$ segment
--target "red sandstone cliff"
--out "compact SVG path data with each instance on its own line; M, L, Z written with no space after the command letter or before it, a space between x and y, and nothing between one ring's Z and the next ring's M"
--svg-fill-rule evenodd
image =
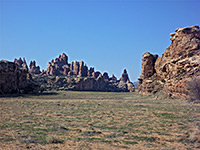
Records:
M143 94L148 94L155 93L161 90L167 94L172 97L181 98L190 98L194 96L194 92L195 84L191 85L194 79L198 82L200 82L200 31L199 26L191 26L193 27L180 28L175 31L175 33L170 34L171 36L170 40L172 41L170 46L169 46L161 57L157 58L157 55L153 55L149 53L144 53L142 60L142 71L141 75L139 79L139 92Z

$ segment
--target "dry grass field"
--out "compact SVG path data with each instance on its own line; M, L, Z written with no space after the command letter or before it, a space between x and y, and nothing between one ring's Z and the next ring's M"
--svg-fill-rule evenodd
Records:
M109 150L122 149L145 150L185 150L198 149L199 144L191 140L191 135L198 125L200 126L200 104L196 104L181 100L171 99L163 99L163 100L148 96L141 96L135 93L117 93L95 92L57 92L53 93L48 93L37 96L30 96L30 95L11 97L0 97L0 150L11 149L13 150L30 149L36 150L41 149L63 149L68 150L73 149L82 150L96 149Z

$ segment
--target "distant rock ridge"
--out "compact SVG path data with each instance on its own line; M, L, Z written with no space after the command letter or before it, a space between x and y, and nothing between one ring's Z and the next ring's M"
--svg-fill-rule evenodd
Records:
M68 57L64 52L61 56L60 54L59 57L51 60L48 64L46 71L41 71L43 72L39 75L48 75L48 77L44 77L45 81L45 82L41 84L46 84L45 88L46 87L49 87L49 89L63 89L68 90L89 91L115 91L119 92L121 91L126 92L131 91L132 93L135 89L133 85L129 80L129 78L126 69L124 71L120 80L116 80L118 79L113 75L110 79L107 72L104 72L103 75L99 71L95 71L93 67L88 68L86 64L82 61L78 62L79 61L73 61L70 63L68 63ZM49 75L52 76L62 76L56 78L59 79L55 81L50 79ZM47 82L50 81L49 83ZM51 84L53 83L54 85Z
M117 80L117 78L113 75L110 79L106 72L102 75L101 73L97 71L92 73L92 76L82 76L71 74L73 75L58 75L60 76L54 75L45 75L33 76L34 80L41 83L42 87L45 91L58 90L64 90L83 91L93 91L112 92L134 92L135 90L135 88L133 84L128 79L125 83L125 80Z
M147 52L143 54L142 61L142 72L139 79L139 85L138 87L139 93L145 94L149 94L156 93L159 91L163 91L171 97L180 98L184 98L189 99L194 93L195 83L191 87L191 83L195 78L197 82L200 82L200 31L199 26L190 26L192 27L178 28L174 33L170 34L171 36L170 40L172 41L170 46L169 46L161 57L158 57L158 55L153 55Z
M29 68L27 65L25 58L14 59L14 62L19 68L20 69L25 71L27 75L27 79L32 79L36 82L41 85L41 91L45 90L49 91L50 90L66 90L87 91L94 91L117 92L134 92L135 88L132 82L130 82L126 69L124 69L121 77L118 81L114 74L110 78L107 72L102 73L98 71L97 71L92 67L88 68L88 67L83 61L77 62L79 61L73 61L70 63L68 63L68 57L64 52L61 56L60 54L59 57L51 60L48 64L46 70L44 70L40 71L40 67L36 65L36 61L34 60L30 61Z

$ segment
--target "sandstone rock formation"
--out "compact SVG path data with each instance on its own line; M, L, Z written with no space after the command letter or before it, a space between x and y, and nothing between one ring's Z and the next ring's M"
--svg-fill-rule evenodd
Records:
M68 58L66 54L64 52L61 56L60 54L59 57L54 60L53 58L48 64L46 72L47 75L67 75L71 76L74 75L84 77L88 76L92 76L93 71L94 73L94 68L90 68L89 71L87 65L85 65L83 61L77 62L79 61L75 61L71 62L71 64L68 63Z
M171 36L170 40L172 41L171 45L169 46L161 57L157 58L157 55L152 55L149 53L145 53L143 56L142 69L142 73L139 79L139 92L144 94L148 94L155 93L158 91L162 90L170 96L178 98L190 98L193 91L189 85L194 78L200 79L200 30L198 26L191 26L193 27L180 28L175 31L175 33L170 34Z
M65 67L64 70L63 74L65 75L69 75L68 74L70 70L69 67Z
M125 76L126 80L117 80L117 79L113 74L113 78L109 78L108 73L104 73L103 77L102 74L99 72L94 72L93 71L92 76L86 76L74 75L74 72L70 71L69 71L67 77L66 75L52 76L47 75L39 76L33 76L34 80L35 80L41 83L43 89L47 91L56 90L66 90L85 91L95 91L114 92L134 92L135 90L133 83L131 83L128 79L128 75L126 71L124 71Z
M92 76L93 71L94 73L94 68L93 67L89 67L91 68L87 71L87 73L88 71L87 76L91 77L89 76Z
M76 82L74 90L83 91L107 91L106 87L107 83L105 81L102 76L98 77L97 79L93 78L79 78Z
M112 76L109 80L112 82L117 82L117 79L113 73Z
M98 71L97 72L93 72L92 75L93 78L98 78L100 74L101 75L102 74Z
M34 74L40 74L41 73L40 68L39 66L36 66L36 62L35 61L31 61L29 67L29 73Z
M23 58L23 61L21 58L17 59L15 57L14 62L14 63L18 64L20 68L22 68L28 70L28 68L25 58Z
M80 61L79 66L79 70L78 75L84 77L86 77L88 72L88 68L86 65L85 66L83 61Z
M4 60L0 61L0 94L5 94L20 93L24 93L35 92L39 91L39 85L35 84L31 79L31 77L25 65L25 60L24 58L22 62L20 58L17 63L16 59L15 62L9 62ZM19 63L20 65L17 64Z
M130 92L135 92L135 87L133 83L131 82L127 82L127 90Z
M156 60L158 57L158 55L153 55L148 52L147 52L143 54L142 61L142 72L140 77L145 79L151 77L155 72L155 64Z
M118 81L117 79L113 74L111 78L109 78L108 73L104 72L103 76L100 71L95 71L93 67L88 68L86 64L82 61L78 62L79 61L73 61L70 63L68 63L68 59L67 55L63 53L62 55L59 55L59 57L51 60L48 64L47 69L45 70L40 71L40 67L36 66L36 62L35 61L31 61L29 67L29 71L24 58L22 61L21 57L19 60L15 59L15 61L16 65L20 66L20 68L25 70L27 75L26 80L31 81L35 81L41 84L43 90L49 91L50 90L66 90L87 91L96 91L119 92L126 92L130 91L133 92L134 90L134 86L129 80L129 78L126 70L123 71L122 77ZM23 80L25 81L25 77Z
M126 69L124 69L122 75L120 79L120 81L125 82L129 81L128 82L130 81L127 73Z
M72 63L71 61L70 70L71 71L72 71L74 75L78 75L79 71L79 65L80 67L79 62L75 61L73 61Z
M124 69L121 77L120 80L119 84L120 88L123 88L127 90L127 91L134 92L135 90L135 88L132 82L130 82L127 71L125 70L127 69Z
M107 72L104 72L103 76L104 80L109 80L109 77Z
M60 56L54 60L52 58L51 62L49 62L47 67L46 74L49 75L59 75L63 74L61 75L66 74L64 75L68 74L68 70L70 69L67 69L71 66L68 64L68 56L67 58L66 54L63 53L62 55L58 55Z

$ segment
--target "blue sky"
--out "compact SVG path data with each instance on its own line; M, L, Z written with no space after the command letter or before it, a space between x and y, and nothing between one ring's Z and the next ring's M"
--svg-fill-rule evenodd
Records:
M125 0L81 0L77 1L63 0L0 0L0 60L3 59L13 61L14 58L25 57L28 63L32 60L36 60L37 64L43 69L45 69L49 61L64 52L69 56L69 61L82 60L89 66L94 67L96 71L107 72L111 75L114 74L119 78L124 68L126 68L132 81L136 81L141 72L141 64L142 54L147 51L161 56L162 54L170 44L170 33L174 32L176 28L195 25L200 25L200 1L184 0L185 1L177 0L162 1L154 0L145 1Z

